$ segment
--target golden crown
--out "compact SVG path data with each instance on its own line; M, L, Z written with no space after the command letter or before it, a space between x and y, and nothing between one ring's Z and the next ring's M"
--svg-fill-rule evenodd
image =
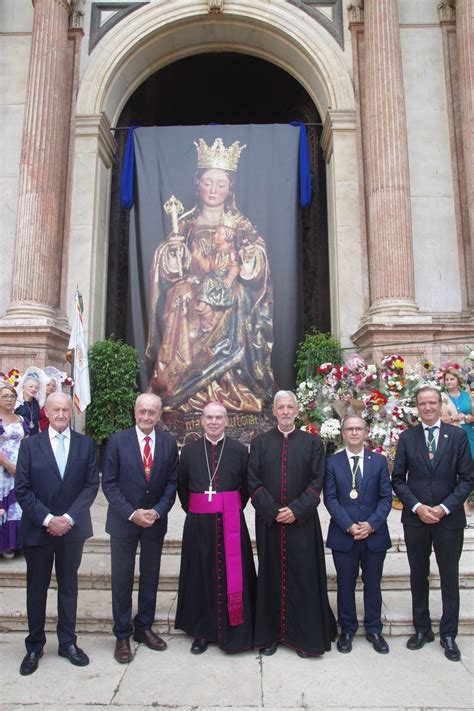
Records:
M203 138L199 138L197 142L193 142L197 149L198 159L197 168L213 168L231 171L236 171L242 150L247 146L245 145L241 146L239 141L235 141L226 149L221 138L216 138L210 147Z

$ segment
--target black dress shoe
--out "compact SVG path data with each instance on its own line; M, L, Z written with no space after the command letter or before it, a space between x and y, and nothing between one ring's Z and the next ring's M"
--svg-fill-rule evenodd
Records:
M455 641L454 637L448 636L440 640L440 644L445 649L444 653L446 658L451 661L460 661L461 657L460 651Z
M272 656L277 650L278 644L279 643L275 642L273 643L260 649L260 651L263 655L268 656Z
M305 652L301 650L296 650L297 655L302 658L310 658L310 655Z
M350 653L352 650L352 643L353 635L347 634L349 633L342 632L337 641L336 645L339 652L344 653Z
M89 659L85 652L74 644L71 644L66 647L58 647L58 655L67 658L74 666L87 666L89 663Z
M366 638L372 645L375 651L381 654L385 654L389 653L389 647L382 634L375 633L373 634L366 634Z
M191 653L196 654L200 654L204 653L207 649L208 645L208 641L205 639L195 639L192 644L191 649Z
M408 649L412 650L416 650L421 649L425 643L433 642L435 638L432 630L425 632L415 632L407 641L406 645Z
M38 668L39 660L43 655L43 651L38 652L33 652L29 653L24 657L20 666L20 674L24 676L29 675L35 672Z

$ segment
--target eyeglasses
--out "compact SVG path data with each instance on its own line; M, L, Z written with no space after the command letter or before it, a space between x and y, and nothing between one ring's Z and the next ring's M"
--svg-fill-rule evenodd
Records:
M5 400L16 399L16 396L12 394L3 394L5 395L1 395L0 397Z
M358 427L344 427L343 431L349 432L358 433L365 431L366 428Z

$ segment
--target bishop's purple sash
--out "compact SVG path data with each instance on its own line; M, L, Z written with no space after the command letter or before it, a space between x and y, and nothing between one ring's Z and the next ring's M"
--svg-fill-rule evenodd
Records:
M240 522L241 500L239 491L230 491L213 494L213 501L208 501L208 495L191 493L188 512L199 514L210 514L223 513L224 542L227 585L227 605L230 625L235 626L243 623L243 604L242 600L243 584L240 533Z

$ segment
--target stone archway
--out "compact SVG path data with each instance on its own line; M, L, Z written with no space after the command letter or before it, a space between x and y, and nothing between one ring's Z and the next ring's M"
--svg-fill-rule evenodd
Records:
M362 275L359 283L354 283L353 268L355 260L362 266L363 252L360 239L355 124L355 103L351 79L340 47L330 34L304 13L283 0L276 0L270 4L263 0L226 2L225 13L216 16L203 13L203 2L183 3L171 0L165 4L145 6L111 30L93 52L81 82L76 108L76 142L69 259L69 291L79 280L91 306L88 326L90 341L103 337L106 292L105 285L111 168L114 154L114 141L110 131L130 95L147 77L172 61L199 53L226 50L260 57L284 69L304 87L314 102L324 122L322 142L327 164L327 177L331 287L331 312L333 331L347 344L364 310ZM351 280L343 278L351 272Z

